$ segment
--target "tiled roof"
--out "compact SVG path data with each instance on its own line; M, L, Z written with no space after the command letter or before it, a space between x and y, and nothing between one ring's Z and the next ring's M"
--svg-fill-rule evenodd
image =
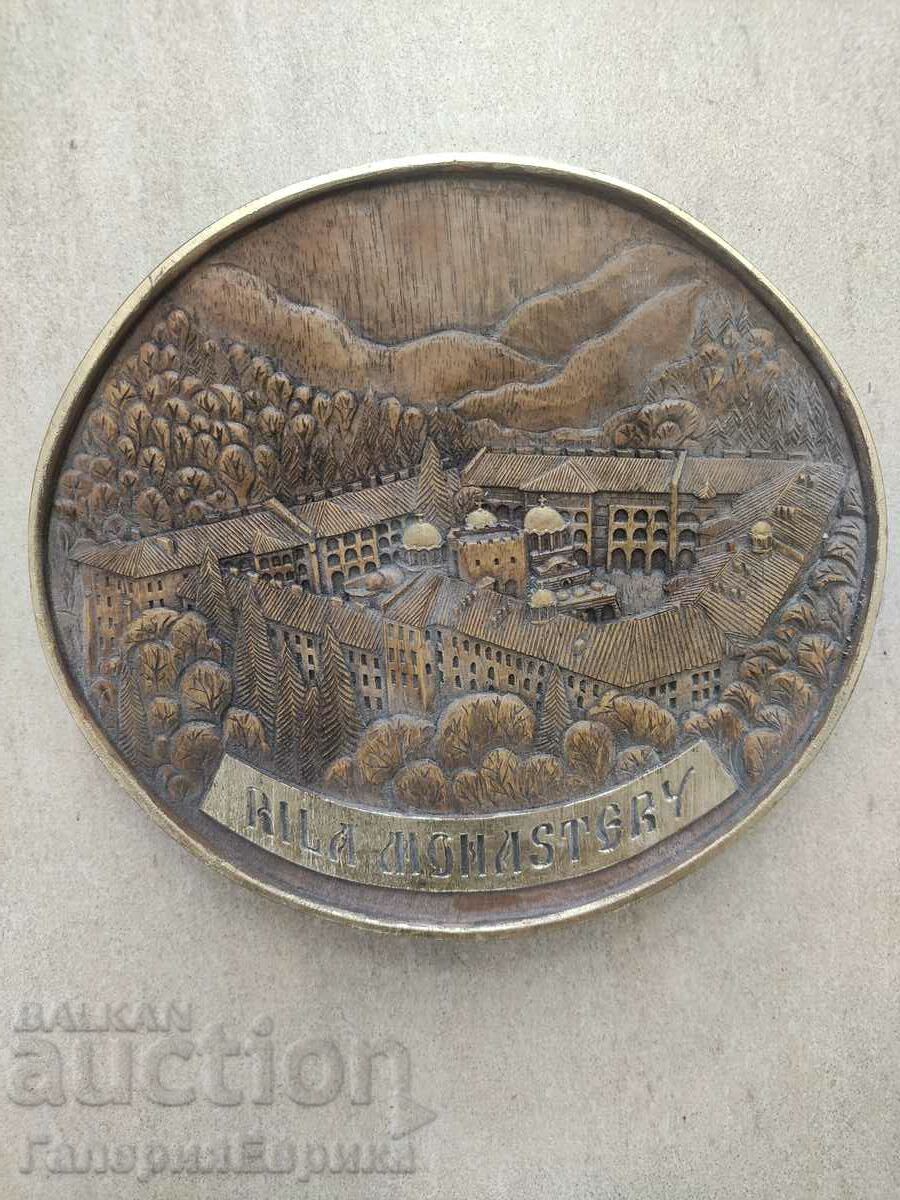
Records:
M462 580L447 577L438 571L426 571L412 578L383 603L382 610L386 620L424 629L428 624L439 623L442 618L447 619L471 588Z
M299 506L295 510L300 519L309 525L317 537L336 536L388 520L408 515L416 509L417 479L403 479L330 498L312 501Z
M272 551L282 550L310 542L311 530L274 498L221 519L139 539L75 549L71 556L80 563L131 578L144 578L198 566L208 548L218 560L250 553L259 538Z
M331 626L342 644L379 654L382 647L382 623L378 613L362 605L324 595L311 593L296 585L284 584L258 579L255 584L264 616L271 622L320 638L327 626Z
M675 456L660 457L602 454L571 456L544 454L518 454L488 449L477 456L463 469L462 482L466 485L518 490L548 494L589 494L597 492L629 492L659 494L668 492L678 460ZM685 456L678 489L684 493L695 494L709 485L717 495L738 495L771 479L798 468L798 464L787 460Z
M708 485L718 495L740 495L768 481L796 471L800 464L783 459L755 458L746 458L742 456L714 457L686 456L678 486L681 492L697 495Z
M723 632L756 637L788 594L804 565L793 555L784 553L777 545L771 552L764 555L753 554L748 547L742 546L721 565L698 594L695 602Z
M837 503L847 473L835 464L816 463L804 466L795 465L790 474L773 479L738 500L728 518L716 524L721 540L703 553L697 569L677 594L678 601L697 603L724 632L755 638L790 592L796 580L821 541L828 520ZM773 549L768 554L754 555L747 544L747 531L756 520L767 520L773 531ZM734 551L722 550L729 538L741 539ZM791 514L778 515L783 507Z
M330 498L312 501L299 506L294 510L300 519L310 526L317 537L339 536L345 533L376 525L381 522L408 516L417 510L418 478L412 477L349 492ZM459 482L458 472L450 468L447 472L451 487L455 490Z
M822 535L825 524L836 503L846 478L845 468L829 463L793 464L786 470L737 499L728 515L703 527L714 542L724 542L744 536L756 521L765 520L771 523L775 540L805 556L816 547ZM776 511L783 506L791 510L791 517L779 516Z
M542 621L532 620L525 604L488 590L471 592L446 623L466 637L482 640L518 655L556 664L564 671L606 682L612 687L631 687L721 659L725 653L723 636L703 611L691 605L593 626L563 613Z
M667 492L676 461L674 457L663 458L603 455L567 456L544 454L517 454L509 452L486 450L462 469L462 485L501 488L511 488L532 492L587 494L603 491Z

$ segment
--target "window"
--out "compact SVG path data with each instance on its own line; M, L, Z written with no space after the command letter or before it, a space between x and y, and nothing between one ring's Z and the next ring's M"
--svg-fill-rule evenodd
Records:
M391 669L390 674L391 684L396 685L397 680L396 671L392 670Z
M356 532L349 532L344 535L344 539L345 545L350 546L356 544Z
M513 687L515 686L516 678L514 674L510 673L507 679L508 686Z
M362 678L363 686L366 687L369 685L369 678L368 674L363 674Z
M378 689L382 689L382 680L380 675L376 675L374 678L374 686Z
M457 674L454 678L454 683L457 688L461 688L461 677Z

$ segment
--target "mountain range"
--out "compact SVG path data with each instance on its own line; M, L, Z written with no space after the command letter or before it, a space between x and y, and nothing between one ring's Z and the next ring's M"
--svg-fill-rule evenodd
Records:
M643 243L623 248L585 278L531 296L515 307L497 326L483 333L449 328L401 343L382 343L363 336L335 314L291 300L245 269L221 262L198 269L181 284L177 296L210 335L239 340L279 360L294 375L326 390L370 388L427 409L450 405L467 420L490 420L515 428L542 432L563 425L591 427L615 410L635 402L646 376L659 364L681 356L687 350L698 299L704 287L703 266L687 252L655 243Z

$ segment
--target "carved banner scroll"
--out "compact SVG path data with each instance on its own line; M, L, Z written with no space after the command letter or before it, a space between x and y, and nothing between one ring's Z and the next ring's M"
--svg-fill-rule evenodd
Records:
M452 814L426 817L353 806L287 783L226 754L203 803L204 813L262 848L317 872L384 887L452 892L508 890L590 873L634 856L669 837L734 794L735 782L704 741L698 741L664 764L624 784L575 802L486 816Z

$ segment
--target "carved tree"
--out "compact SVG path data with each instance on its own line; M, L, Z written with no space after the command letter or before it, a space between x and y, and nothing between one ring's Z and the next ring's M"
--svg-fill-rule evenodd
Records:
M234 633L233 615L217 559L208 545L196 573L196 597L195 601L197 609L213 623L222 635L231 640Z
M127 761L139 768L144 768L150 765L149 733L146 713L138 682L134 665L130 662L126 662L118 689L118 745Z
M454 508L453 502L454 498L449 478L441 463L439 451L430 437L425 443L421 459L418 479L417 502L418 508L423 517L435 525L442 533L446 533L452 521Z
M235 697L239 706L249 709L257 714L270 731L275 717L275 702L274 689L277 667L257 589L251 586L246 592L241 607L234 654Z
M306 690L294 656L286 642L279 667L278 699L275 717L273 740L273 756L276 769L283 778L298 782L303 779L300 731L306 697Z
M539 718L538 729L534 744L536 749L548 754L558 752L563 736L572 722L571 711L567 692L559 668L553 668L548 677Z
M301 778L308 781L318 779L322 773L323 761L322 749L320 741L320 725L322 706L321 692L318 684L312 684L307 690L298 732L298 765Z
M320 693L321 706L319 738L324 760L328 762L353 748L363 726L356 695L343 650L331 625L327 625L323 636L320 657L321 682Z

